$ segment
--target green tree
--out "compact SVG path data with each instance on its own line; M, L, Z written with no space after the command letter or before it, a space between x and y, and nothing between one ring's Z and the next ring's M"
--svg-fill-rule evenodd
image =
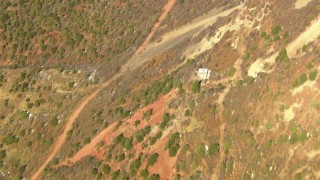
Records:
M159 156L159 154L157 153L155 153L151 155L148 157L148 166L152 166L156 163Z
M192 84L191 91L194 93L199 93L201 88L201 81L194 81Z
M106 165L103 165L103 172L107 175L110 173L111 169L111 168L108 164L104 164Z

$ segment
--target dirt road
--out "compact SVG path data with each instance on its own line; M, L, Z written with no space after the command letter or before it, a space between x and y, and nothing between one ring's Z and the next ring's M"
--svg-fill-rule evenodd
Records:
M121 68L120 72L118 73L106 82L104 83L96 90L82 101L80 104L71 115L67 121L67 123L64 130L60 136L59 137L53 149L50 154L45 161L41 166L31 178L33 180L34 180L38 179L41 173L49 163L57 154L66 140L67 136L67 132L72 129L73 124L80 114L91 100L94 98L105 88L113 81L122 75L127 69L128 68ZM154 26L152 30L148 36L145 41L138 50L138 52L143 50L148 44L150 40L154 34L168 14L169 12L172 8L176 1L177 0L169 0L166 5L165 5L163 14L160 16L158 21ZM129 61L125 64L131 64L129 59ZM124 65L124 67L128 67L128 65Z
M141 53L146 47L149 43L151 39L154 35L157 30L158 30L160 26L167 16L169 12L170 12L177 0L168 0L168 3L164 6L163 11L163 12L160 17L159 16L158 22L155 23L151 31L143 43L138 49L136 53Z
M227 16L243 6L243 4L239 4L241 5L223 11L221 7L220 9L215 9L185 25L180 27L173 31L169 32L163 36L161 42L155 42L150 44L145 48L143 52L135 54L125 68L130 69L134 69L140 66L149 60L153 57L167 51L182 42L193 37L215 23L218 18Z
M219 17L224 17L230 14L244 5L240 5L235 7L224 11L221 9L217 9L210 12L196 19L190 23L166 34L162 37L162 41L159 43L152 43L148 45L149 42L155 32L160 26L163 21L168 14L174 4L176 0L169 0L165 6L163 14L159 18L158 22L154 26L150 34L145 41L138 50L137 52L143 51L139 53L135 53L133 57L125 64L123 66L118 73L102 85L90 95L84 99L72 114L67 121L66 127L63 132L59 137L52 151L46 160L31 178L33 180L38 179L41 173L49 163L57 154L66 140L66 136L68 131L72 129L72 125L90 101L94 98L105 88L112 82L129 70L133 70L139 67L149 60L153 57L162 53L177 45L185 40L192 38L196 34L204 30L208 27L215 23Z

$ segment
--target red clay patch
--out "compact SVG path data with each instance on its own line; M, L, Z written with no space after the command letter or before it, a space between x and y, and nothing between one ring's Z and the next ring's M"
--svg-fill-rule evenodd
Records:
M106 144L110 144L115 137L122 133L127 137L132 136L135 131L143 128L148 125L153 126L160 122L162 120L162 116L164 112L166 102L177 92L173 91L166 95L161 97L158 101L143 108L139 110L131 117L123 122L123 123L118 130L114 132L117 122L115 122L92 139L92 141L77 152L73 157L66 160L58 165L57 167L62 166L71 166L73 165L85 157L91 155L97 158L97 159L104 160L105 156L105 148L96 149L98 143L102 141ZM150 109L153 109L153 115L151 116L149 121L143 120L142 121L143 113ZM134 127L134 122L139 119L140 121L141 119L139 127Z

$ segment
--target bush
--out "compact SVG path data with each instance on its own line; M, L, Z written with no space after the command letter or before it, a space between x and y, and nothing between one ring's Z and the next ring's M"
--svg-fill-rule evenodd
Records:
M169 156L171 157L175 157L180 147L180 145L178 144L173 145L175 146L170 147L169 152Z
M56 117L55 117L51 119L50 124L50 125L55 126L57 126L59 122L58 118Z
M150 133L151 129L151 128L152 127L148 126L135 132L134 137L138 143L142 142L145 136Z
M76 82L69 82L68 85L69 89L70 88L74 87L75 83Z
M20 114L21 119L27 119L28 117L28 113L25 111L21 111Z
M308 79L307 75L305 73L301 75L298 80L294 81L292 85L293 87L294 88L299 86L305 83Z
M282 49L281 50L276 58L276 61L281 61L279 62L286 61L290 61L290 60L287 54L287 50L284 48Z
M192 84L191 91L194 93L199 93L201 88L201 81L194 81Z
M201 144L197 147L196 152L200 157L204 157L206 153L205 145L203 144Z
M241 58L245 61L249 60L249 59L251 56L252 55L248 52Z
M272 33L271 31L272 35L275 35L279 33L282 29L280 25L275 25L272 29Z
M99 172L97 168L93 168L91 172L93 175L99 174L97 173Z
M150 180L160 180L160 175L158 174L154 174L150 176L149 179Z
M172 157L176 156L177 153L180 147L179 143L180 139L180 135L179 133L175 133L171 135L166 147L169 148L169 156Z
M156 163L159 156L159 154L157 153L153 153L155 154L150 155L148 159L148 166L152 166Z
M220 149L220 145L217 143L213 143L215 144L211 144L209 147L209 155L215 155L219 153Z
M311 72L310 72L309 76L309 80L313 81L316 80L318 72L319 71L315 70Z
M229 77L233 77L236 71L237 70L233 67L232 67L228 70L227 74Z
M140 124L140 120L136 120L134 123L135 127L136 127Z
M295 133L293 133L290 138L289 141L291 144L295 144L298 140L298 135Z
M117 170L117 171L112 172L112 175L111 173L112 180L116 180L119 179L120 171L121 170Z
M251 76L247 76L245 80L247 84L251 84L254 83L255 79L255 78Z
M162 130L166 128L167 125L170 120L170 114L168 113L164 113L162 122L161 122L159 126L161 128L159 129L163 129Z
M189 109L185 110L184 116L186 116L186 117L191 115L191 113Z
M4 159L5 157L6 159L7 154L6 150L2 150L1 152L0 150L0 161Z
M130 173L132 176L136 175L138 169L140 168L141 164L141 160L142 159L138 158L136 159L130 164L129 169L130 169Z
M126 154L122 153L118 156L117 161L118 159L118 163L119 162L123 161L125 159L125 155Z
M149 171L147 169L143 169L140 174L140 176L144 178L145 179L147 179L149 175Z
M5 138L5 142L8 146L9 145L19 142L19 138L11 133L12 134L7 135L7 137Z

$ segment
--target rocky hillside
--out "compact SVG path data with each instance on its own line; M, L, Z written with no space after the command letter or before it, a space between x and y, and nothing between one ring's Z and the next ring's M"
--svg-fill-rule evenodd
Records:
M198 179L320 179L320 96L319 92L320 82L320 2L316 0L248 0L216 1L198 0L138 1L134 0L88 1L14 1L6 0L0 3L0 62L0 179Z

